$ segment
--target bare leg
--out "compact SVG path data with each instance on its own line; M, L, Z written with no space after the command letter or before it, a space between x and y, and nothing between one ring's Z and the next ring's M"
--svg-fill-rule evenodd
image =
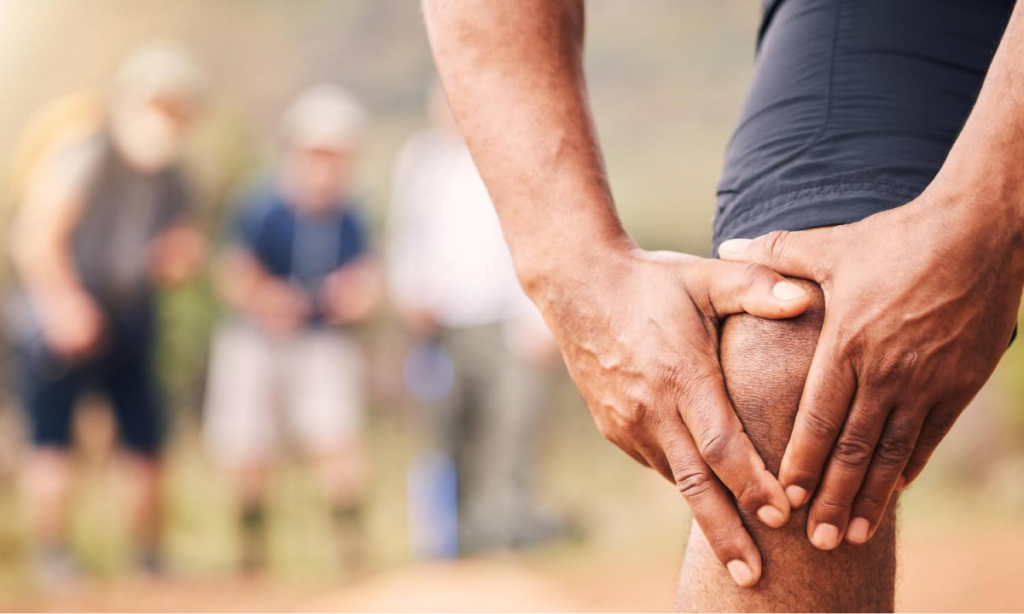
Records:
M23 484L27 503L35 537L42 549L63 546L66 531L69 491L71 475L71 460L68 453L62 449L44 447L34 450L29 461Z
M231 474L239 504L238 519L241 530L241 568L247 572L254 572L263 568L266 563L266 540L265 529L266 523L265 500L268 469L264 462L254 460L232 469Z
M364 496L367 468L367 455L361 442L353 441L337 446L328 452L314 456L314 467L321 490L336 507L358 507L362 502Z
M678 609L685 611L890 611L894 608L895 558L895 527L893 505L872 541L862 546L843 545L827 553L811 547L806 534L806 507L793 513L788 525L776 531L745 515L744 520L763 556L763 576L754 588L738 588L713 553L697 525L693 524L681 575L678 597ZM815 284L800 282L817 296L808 312L796 319L773 321L742 315L729 317L722 329L721 361L729 393L746 430L770 470L776 474L791 431L801 393L821 327L824 309L820 291Z
M365 562L366 548L363 521L363 502L365 494L367 469L367 455L361 442L352 441L339 445L329 452L319 455L315 460L315 468L321 490L332 504L336 545L341 563L349 571L359 571Z

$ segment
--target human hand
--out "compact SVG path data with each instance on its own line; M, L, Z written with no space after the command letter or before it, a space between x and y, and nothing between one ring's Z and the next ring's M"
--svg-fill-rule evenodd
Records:
M310 302L303 292L287 283L282 282L275 279L266 279L260 283L251 308L256 320L264 327L273 333L287 333L295 330L310 317L312 310Z
M104 326L104 318L100 309L92 298L83 291L67 291L44 302L39 310L43 337L49 349L56 355L64 359L77 360L85 358L92 354L100 344Z
M761 575L761 560L757 548L745 529L729 492L734 493L740 506L772 528L786 524L791 509L783 491L749 441L727 395L718 357L719 323L726 315L745 312L772 319L796 316L809 307L806 292L765 267L735 264L666 252L647 252L637 249L607 249L574 266L559 267L554 277L529 283L527 289L541 310L560 348L571 375L586 402L602 435L643 465L650 466L675 484L688 502L694 516L723 563L740 586L754 585Z
M178 225L163 232L154 242L151 248L151 266L154 277L164 283L173 284L183 283L196 275L205 260L207 253L206 240L198 230L188 225Z
M1016 254L1014 217L1000 215L1001 207L986 207L980 196L939 186L909 204L848 225L795 232L774 232L752 240L739 239L723 243L719 251L722 259L767 265L781 274L810 279L821 284L826 302L824 324L804 389L793 433L782 462L779 478L794 509L803 505L814 495L808 517L807 534L818 549L833 549L843 540L863 544L874 534L893 491L913 481L962 411L992 373L1009 342L1017 316L1024 272Z
M419 338L428 338L436 335L440 327L437 316L430 309L425 309L399 308L399 314L402 322L412 335Z
M377 266L366 260L347 265L329 275L324 282L321 291L322 303L330 321L336 324L347 324L366 318L377 304L382 294L382 284Z

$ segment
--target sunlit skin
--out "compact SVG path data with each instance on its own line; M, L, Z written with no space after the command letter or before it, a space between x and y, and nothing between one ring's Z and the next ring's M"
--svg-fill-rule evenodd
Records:
M761 574L761 557L737 514L730 491L742 509L773 528L787 523L792 505L805 505L813 496L806 532L818 548L833 548L841 539L863 544L876 530L892 491L917 475L958 414L992 372L1009 340L1024 283L1020 215L1024 144L1024 18L1017 6L975 109L937 179L915 203L844 227L764 237L751 244L723 244L722 255L735 263L641 251L624 232L615 211L591 117L582 66L583 4L573 0L503 1L424 0L424 10L432 48L457 121L493 198L523 286L544 314L575 381L603 434L639 461L669 477L686 497L710 547L741 587L756 584ZM780 287L777 272L818 281L826 292L827 315L778 482L755 452L724 391L718 356L718 325L724 315L741 312L774 319L795 316L807 307L806 295ZM765 268L733 269L721 265L753 263Z

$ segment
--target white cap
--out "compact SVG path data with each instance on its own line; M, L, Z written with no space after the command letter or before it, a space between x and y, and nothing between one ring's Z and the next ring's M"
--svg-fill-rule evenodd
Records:
M115 76L113 83L115 98L149 99L166 96L189 101L197 101L201 98L205 88L205 77L184 47L176 42L162 40L148 43L134 50L122 64Z
M342 152L357 148L368 124L368 116L354 96L343 88L334 85L320 84L308 89L289 105L282 118L280 131L282 140L286 146L292 147L325 149Z

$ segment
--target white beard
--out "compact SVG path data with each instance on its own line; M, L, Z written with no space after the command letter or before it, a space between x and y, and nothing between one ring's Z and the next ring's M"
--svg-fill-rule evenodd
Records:
M158 111L150 109L126 110L112 118L112 136L115 144L122 155L131 166L143 172L157 172L169 166L179 158L181 153L182 143L171 120Z

